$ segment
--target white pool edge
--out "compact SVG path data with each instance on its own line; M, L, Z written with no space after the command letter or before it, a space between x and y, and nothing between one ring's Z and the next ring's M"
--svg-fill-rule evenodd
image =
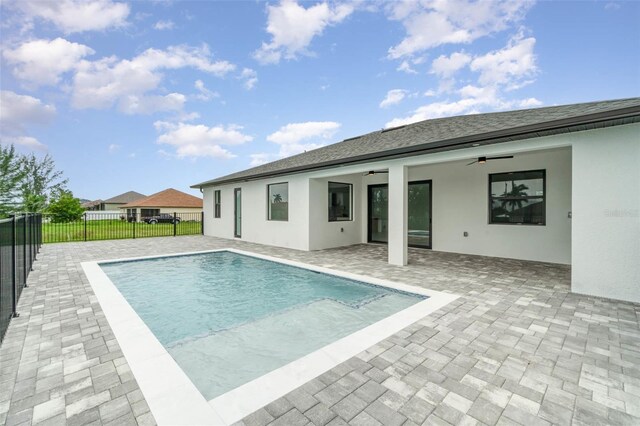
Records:
M230 425L297 388L325 372L450 303L460 296L375 278L235 249L222 249L86 262L81 264L90 284L145 398L151 411L159 425ZM254 257L402 291L430 297L429 298L336 341L320 349L253 380L211 400L207 401L126 300L98 264L209 253L226 251Z

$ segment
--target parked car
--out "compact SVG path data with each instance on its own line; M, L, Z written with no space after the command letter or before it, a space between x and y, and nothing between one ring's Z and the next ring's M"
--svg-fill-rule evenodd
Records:
M167 213L163 214L160 214L155 216L147 217L143 218L142 221L149 224L166 223L174 223L174 220L176 224L180 223L180 219L179 217L175 217L171 214L165 214Z

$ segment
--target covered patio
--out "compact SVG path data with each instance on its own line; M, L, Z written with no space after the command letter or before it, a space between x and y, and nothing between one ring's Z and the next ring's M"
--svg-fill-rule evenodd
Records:
M138 425L155 424L154 417L132 374L79 263L83 261L196 251L230 247L457 294L462 297L245 418L240 424L388 425L439 424L638 424L640 420L640 305L569 293L571 267L554 264L449 253L408 248L408 267L389 265L386 245L366 244L316 251L301 251L203 236L164 238L44 245L19 303L20 317L13 319L0 350L0 421L8 424L89 424Z

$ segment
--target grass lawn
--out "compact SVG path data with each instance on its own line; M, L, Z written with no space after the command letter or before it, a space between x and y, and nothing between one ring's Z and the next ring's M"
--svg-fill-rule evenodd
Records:
M174 225L170 223L148 224L140 222L134 223L118 220L90 220L86 222L86 241L97 240L119 239L170 236L174 236ZM85 240L85 221L79 221L67 223L42 223L43 243L81 241ZM176 225L176 235L197 235L201 233L201 222L191 221L184 221Z

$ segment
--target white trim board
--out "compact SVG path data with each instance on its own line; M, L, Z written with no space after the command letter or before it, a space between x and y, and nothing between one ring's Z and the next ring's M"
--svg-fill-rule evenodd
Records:
M159 425L218 425L227 426L238 421L262 407L296 389L307 382L455 300L459 296L389 281L330 269L234 249L222 249L155 256L99 261L83 262L82 267L148 404ZM353 333L215 398L207 401L118 290L98 264L217 252L226 251L245 255L389 288L430 297L405 309Z

